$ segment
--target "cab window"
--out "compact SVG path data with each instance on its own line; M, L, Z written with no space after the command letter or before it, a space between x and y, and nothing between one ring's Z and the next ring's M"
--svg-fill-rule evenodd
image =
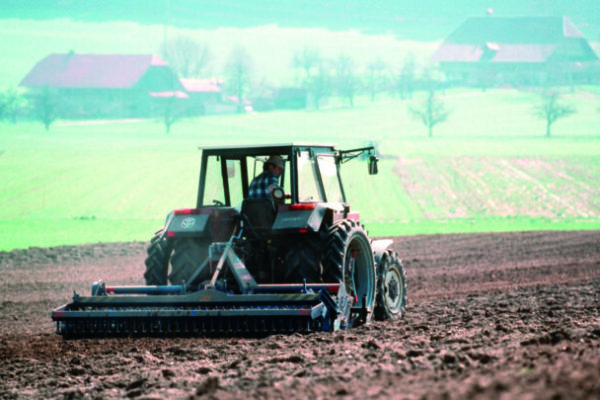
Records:
M334 155L326 154L322 154L317 157L318 164L325 191L325 195L328 202L336 202L340 203L343 202L343 197L339 179L338 178L337 171L338 171Z
M314 162L314 158L310 156L309 151L300 151L297 156L298 174L298 198L299 202L314 202L323 201L320 194L318 182L315 173Z
M267 155L263 156L258 156L252 159L250 159L248 167L248 183L250 184L254 178L262 173L263 171L264 162L270 157ZM283 184L283 188L286 194L290 194L291 192L290 164L289 160L284 155L284 170L282 176L280 176L278 181L279 185Z
M236 159L237 160L227 160L226 163L227 175L228 183L230 194L230 205L234 206L241 203L244 198L243 193L242 182L242 178L241 161Z
M203 204L206 206L212 206L218 204L225 204L226 202L222 179L220 158L216 156L210 156L207 158L206 179L204 193Z

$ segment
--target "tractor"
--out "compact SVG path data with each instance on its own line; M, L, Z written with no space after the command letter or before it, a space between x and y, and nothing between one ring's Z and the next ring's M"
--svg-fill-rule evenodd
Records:
M377 319L381 320L401 317L405 311L407 290L404 268L398 255L391 247L392 240L372 240L347 200L340 173L341 165L353 159L367 160L369 175L378 174L378 160L373 146L344 150L325 144L283 144L215 147L201 147L202 153L196 207L172 210L167 216L164 226L155 233L148 246L144 272L145 286L108 286L102 281L92 284L92 297L74 295L73 302L53 311L52 318L57 324L57 332L69 336L151 333L331 331L350 328ZM270 196L262 199L248 196L252 179L265 170L265 163L274 155L283 161L283 170Z

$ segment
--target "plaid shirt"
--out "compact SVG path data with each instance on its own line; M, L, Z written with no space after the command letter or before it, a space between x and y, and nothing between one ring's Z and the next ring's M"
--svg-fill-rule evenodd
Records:
M254 179L250 185L249 190L249 198L270 198L269 188L274 185L277 186L278 184L278 177L274 174L269 171L264 171Z

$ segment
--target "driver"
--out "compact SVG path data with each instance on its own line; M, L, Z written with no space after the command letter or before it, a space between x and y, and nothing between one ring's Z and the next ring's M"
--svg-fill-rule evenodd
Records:
M280 156L277 155L269 157L263 165L263 172L254 178L249 187L249 198L258 198L273 199L272 195L273 189L279 186L278 181L284 169L284 159Z

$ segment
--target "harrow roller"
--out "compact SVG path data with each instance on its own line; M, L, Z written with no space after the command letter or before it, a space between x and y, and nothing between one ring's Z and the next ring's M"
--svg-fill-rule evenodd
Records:
M52 318L56 325L56 332L66 337L157 335L231 334L263 334L323 331L343 329L343 319L347 318L327 290L322 289L317 293L291 293L292 289L288 287L272 286L264 287L255 294L230 294L213 289L177 295L142 295L143 287L132 288L120 287L99 290L95 283L92 296L84 297L74 294L73 301L52 311ZM148 287L147 293L160 292L160 287ZM135 295L112 295L108 293L135 293ZM282 291L284 293L260 293L260 291ZM338 291L338 285L330 286L332 290Z

